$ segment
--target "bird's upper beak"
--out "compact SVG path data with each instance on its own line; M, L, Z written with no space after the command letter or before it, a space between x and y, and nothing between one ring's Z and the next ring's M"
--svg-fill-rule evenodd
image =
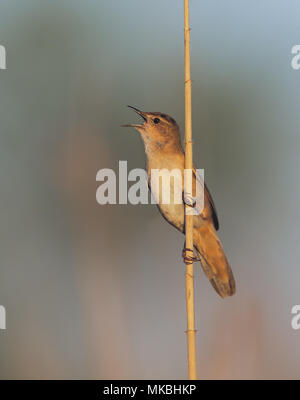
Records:
M121 125L121 127L133 127L137 129L144 129L144 125L146 121L147 123L146 113L141 111L136 108L132 106L127 106L132 109L143 118L144 122L143 124L129 124Z

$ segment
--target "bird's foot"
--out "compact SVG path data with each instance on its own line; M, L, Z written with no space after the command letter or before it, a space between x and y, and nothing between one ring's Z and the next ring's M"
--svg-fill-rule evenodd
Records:
M193 198L194 197L188 194L185 194L184 191L182 196L183 202L184 204L194 208L196 205L196 200Z
M194 255L194 251L192 249L188 248L183 248L182 252L182 256L185 264L190 265L188 264L193 264L195 262L200 261L200 259Z

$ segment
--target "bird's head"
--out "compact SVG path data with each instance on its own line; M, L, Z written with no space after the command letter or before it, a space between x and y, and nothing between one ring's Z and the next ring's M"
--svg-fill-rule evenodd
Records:
M152 143L157 145L162 148L163 147L180 143L180 137L179 128L176 122L173 118L166 114L159 112L147 112L141 111L134 107L130 106L127 107L131 108L139 115L143 118L143 124L131 124L121 125L124 127L133 127L139 131L145 143Z

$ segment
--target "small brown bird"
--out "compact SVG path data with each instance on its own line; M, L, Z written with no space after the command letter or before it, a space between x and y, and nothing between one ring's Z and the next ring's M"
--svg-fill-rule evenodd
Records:
M156 199L159 210L164 218L172 225L184 234L185 230L185 213L184 202L179 204L171 200L168 204L164 204L161 193L164 189L161 182L157 193L157 188L151 187L151 170L155 169L169 171L179 169L184 177L184 152L181 144L179 127L173 118L165 114L158 112L143 112L134 107L128 106L143 118L143 124L132 124L122 125L125 127L133 127L138 130L144 143L147 162L148 184L154 198ZM212 198L205 184L204 187L204 203L202 213L193 216L194 222L193 238L194 242L194 247L206 275L214 288L222 298L235 294L235 282L232 271L216 232L219 228L219 222L215 206ZM178 182L174 177L170 184L170 199L174 199L175 193L183 188L182 182ZM193 170L193 196L199 178L194 168ZM184 198L183 192L181 195Z

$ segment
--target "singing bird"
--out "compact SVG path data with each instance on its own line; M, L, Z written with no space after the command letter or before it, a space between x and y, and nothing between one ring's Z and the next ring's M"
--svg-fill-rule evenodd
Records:
M134 110L137 114L143 118L143 124L131 124L121 125L124 127L132 127L138 130L140 134L144 144L147 162L148 185L151 192L156 201L160 212L167 221L181 232L185 234L185 212L184 201L180 203L171 201L166 204L162 200L161 193L157 193L161 188L161 181L159 186L151 187L151 169L171 171L175 169L179 169L184 177L184 152L181 144L179 127L174 119L168 115L160 112L143 112L132 106L127 106ZM231 268L228 262L221 243L216 232L219 228L219 222L215 206L212 198L205 184L204 185L204 202L202 212L193 216L193 233L194 249L205 273L217 293L223 298L235 294L235 282ZM184 185L175 178L170 183L171 187L170 194L173 195L179 190L183 190ZM193 194L200 178L193 168ZM182 192L182 197L184 200L184 195Z

